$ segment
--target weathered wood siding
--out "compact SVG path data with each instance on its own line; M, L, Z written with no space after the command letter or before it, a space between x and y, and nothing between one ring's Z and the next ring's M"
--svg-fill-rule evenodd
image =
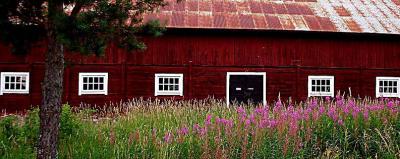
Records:
M220 98L225 98L226 92L226 72L241 72L245 71L266 72L267 76L267 99L271 101L276 99L279 92L283 98L303 99L307 98L307 75L335 75L335 91L342 90L347 92L350 86L353 96L375 96L375 76L400 76L400 36L380 35L317 33L305 33L291 32L287 33L261 32L233 32L203 31L199 33L193 31L172 31L159 38L148 37L144 39L148 47L145 51L130 53L118 48L114 45L110 45L104 57L82 56L77 53L66 53L67 65L65 72L65 78L64 101L78 106L81 102L102 105L106 103L123 101L135 97L154 97L154 73L184 73L184 96L175 99L205 98L209 96ZM0 44L0 72L13 71L30 71L30 95L3 94L0 98L0 109L7 109L7 111L22 110L27 108L31 105L38 105L41 101L41 84L43 80L45 43L39 43L32 49L28 55L20 56L11 54L10 47ZM86 95L78 96L78 72L109 72L109 95Z

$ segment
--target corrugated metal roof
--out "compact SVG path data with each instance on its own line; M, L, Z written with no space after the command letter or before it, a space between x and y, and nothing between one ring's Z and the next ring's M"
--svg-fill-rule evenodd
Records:
M170 3L155 13L146 15L145 20L157 18L164 22L168 28L204 28L227 29L245 29L268 30L292 30L315 31L340 32L371 33L400 34L400 0L183 0L177 4L175 0L166 0Z

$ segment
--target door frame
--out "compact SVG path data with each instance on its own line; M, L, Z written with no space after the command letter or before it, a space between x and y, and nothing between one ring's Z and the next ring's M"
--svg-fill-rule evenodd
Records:
M227 72L226 81L226 102L228 107L230 102L230 100L229 96L230 76L233 75L244 75L248 76L251 75L255 75L262 76L263 78L263 105L265 106L267 104L266 99L266 72Z

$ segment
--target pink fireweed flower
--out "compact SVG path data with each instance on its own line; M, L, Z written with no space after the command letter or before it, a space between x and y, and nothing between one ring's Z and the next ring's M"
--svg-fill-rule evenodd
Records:
M342 119L339 119L338 122L339 125L343 126L344 123Z
M244 114L246 114L246 112L244 108L242 107L238 107L237 109L237 113L241 115Z
M338 117L336 113L336 109L334 107L330 107L327 114L329 117L335 121L337 121Z
M205 122L206 125L211 125L211 123L212 115L210 114L208 115L207 116Z
M387 106L389 109L393 109L394 108L394 104L395 104L392 100L388 102L387 105Z
M189 129L186 127L182 127L181 129L180 127L179 134L184 136L188 134L189 134Z
M311 103L310 103L308 108L313 109L317 107L318 107L318 101L316 99L312 98L311 101Z
M357 117L361 110L358 106L355 106L354 108L353 106L352 115L354 119L357 118Z
M327 103L330 103L331 99L331 97L327 96L326 95L325 100Z
M200 128L199 123L198 125L197 123L193 125L193 127L192 131L196 133L200 130Z
M369 116L369 114L368 109L365 109L363 113L364 120L368 120Z
M249 127L251 125L251 121L248 119L246 119L245 122L245 127Z
M278 122L274 119L270 119L272 120L269 120L268 128L275 128L276 127Z
M172 137L173 137L172 133L168 132L167 132L163 138L164 142L169 143L173 142L172 141Z
M321 106L319 109L319 114L321 114L321 115L325 113L325 107Z

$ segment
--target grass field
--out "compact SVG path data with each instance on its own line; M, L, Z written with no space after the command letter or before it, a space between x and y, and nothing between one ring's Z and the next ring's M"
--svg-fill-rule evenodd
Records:
M59 158L400 158L400 101L389 99L356 99L349 97L336 96L336 98L312 99L299 103L294 104L289 102L277 101L266 106L242 105L227 107L224 102L216 99L181 101L168 101L135 99L126 103L120 103L107 108L98 110L64 106L61 121L61 129L59 149ZM33 109L23 116L9 115L0 119L0 158L34 158L39 122L37 109Z

